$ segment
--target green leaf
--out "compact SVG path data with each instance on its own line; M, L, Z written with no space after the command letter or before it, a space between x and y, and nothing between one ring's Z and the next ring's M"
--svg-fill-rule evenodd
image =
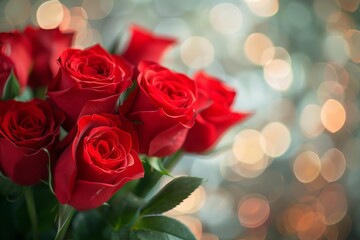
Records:
M180 238L164 233L154 231L144 230L140 230L132 233L130 240L185 240L181 238Z
M132 85L125 90L120 96L118 100L118 102L119 106L123 105L126 99L134 92L137 87L137 82L135 81L133 81Z
M169 183L162 189L142 208L141 213L142 215L153 214L160 214L169 210L175 207L179 204L185 199L204 181L200 178L192 177L187 177L183 176L185 177L180 177L173 180Z
M154 237L153 239L177 239L196 240L195 236L192 233L185 225L175 219L164 216L147 216L142 218L135 224L134 228L136 233L134 234L140 239L151 239Z
M115 231L117 231L125 227L131 226L137 219L140 213L140 207L143 205L144 201L137 197L132 194L126 194L121 196L114 196L110 201L108 205L101 208L100 210L104 218L106 218L108 222L112 225Z
M67 230L72 220L72 218L75 212L75 209L68 205L63 205L59 204L58 214L57 219L57 232L55 238L55 240L63 240L67 232Z
M111 233L112 235L111 226L107 222L103 215L96 209L93 210L89 211L78 212L73 221L72 226L72 236L74 240L80 240L85 239L90 240L94 240L111 239Z
M164 175L166 175L171 176L170 172L166 169L163 163L163 159L156 157L150 157L146 159L147 163L153 168L157 171Z
M3 90L2 99L5 100L13 99L14 98L19 94L20 90L20 86L18 80L12 70L6 82Z

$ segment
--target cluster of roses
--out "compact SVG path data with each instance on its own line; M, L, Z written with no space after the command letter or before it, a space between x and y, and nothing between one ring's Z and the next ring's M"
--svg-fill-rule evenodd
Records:
M48 177L50 169L54 192L60 203L70 205L79 210L95 208L107 201L127 182L144 176L144 169L139 154L150 156L163 157L171 155L180 150L188 152L201 153L210 149L224 132L228 128L246 118L248 114L232 112L231 108L235 95L234 91L219 80L202 72L197 73L192 80L186 75L169 70L158 63L165 50L176 41L170 38L155 36L143 29L133 25L128 45L122 54L110 54L98 44L83 50L70 48L73 34L61 32L57 29L47 30L28 28L22 32L0 33L0 93L2 93L0 104L0 168L2 173L16 183L22 185L32 185ZM16 87L21 95L25 88L35 92L46 88L46 99L33 98L26 101L16 101ZM62 132L68 132L64 138Z

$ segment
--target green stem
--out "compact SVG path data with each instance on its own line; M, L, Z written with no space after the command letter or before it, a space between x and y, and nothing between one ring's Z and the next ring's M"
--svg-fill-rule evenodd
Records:
M68 229L72 220L72 218L75 212L75 209L68 205L63 205L59 204L58 219L58 228L57 233L54 239L55 240L61 240L65 239Z
M146 197L159 181L163 175L163 174L153 169L148 165L144 165L145 171L145 176L139 182L134 192L136 196L143 198ZM163 159L163 166L169 171L174 168L183 155L183 151L178 151L172 155Z
M28 211L30 221L31 225L32 232L33 238L35 240L37 240L39 235L38 228L38 223L36 210L33 193L31 187L28 187L24 188L24 195Z
M33 94L34 98L41 99L45 100L44 99L46 98L46 94L47 88L45 87L41 87L33 89Z

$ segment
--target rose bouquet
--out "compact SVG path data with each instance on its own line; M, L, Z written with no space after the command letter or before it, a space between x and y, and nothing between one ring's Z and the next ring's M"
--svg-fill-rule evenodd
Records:
M201 71L192 78L164 67L159 62L165 50L175 43L174 39L157 36L137 26L132 26L129 43L121 53L115 51L109 52L98 44L82 50L71 48L73 33L61 33L58 29L46 30L29 27L21 32L0 33L0 144L1 196L0 200L1 216L0 239L64 239L68 237L74 239L196 239L184 224L162 214L178 205L201 184L202 179L194 177L172 177L170 171L184 153L205 153L212 149L223 133L230 127L244 120L249 114L233 112L231 108L236 93L220 80ZM155 194L148 195L164 174L172 180Z

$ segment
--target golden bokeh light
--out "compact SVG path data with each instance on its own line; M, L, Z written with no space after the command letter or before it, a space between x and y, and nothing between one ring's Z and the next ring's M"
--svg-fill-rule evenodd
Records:
M334 182L341 178L345 171L346 167L346 161L344 156L341 151L335 148L333 148L324 153L324 154L321 158L321 173L325 180L329 182Z
M260 33L253 33L249 35L245 41L244 48L245 53L247 58L253 63L257 65L264 65L274 57L274 53L273 44L270 38L264 34ZM266 57L262 57L266 49L270 49Z
M37 10L36 15L37 22L40 27L44 29L51 29L55 28L59 26L63 19L64 14L64 10L63 6L59 1L55 0L51 0L45 2L41 4Z
M326 226L324 222L324 216L320 213L316 211L309 211L304 213L303 213L299 219L296 226L297 234L300 240L303 240L318 239L324 234L326 230Z
M264 141L264 139L260 132L250 129L246 129L248 130L244 130L237 134L233 146L233 153L237 160L246 164L253 164L259 162L264 156L264 151L263 151L261 146Z
M181 58L184 63L188 66L192 68L203 68L211 64L214 60L214 48L211 42L206 38L202 37L195 36L187 39L182 43L180 51Z
M265 153L262 146L266 142L265 139L260 132L250 129L246 129L237 134L234 141L232 148L235 160L230 163L232 170L238 174L243 177L250 178L256 177L262 173L266 168L269 164L270 159Z
M206 192L204 188L205 187L200 186L187 198L172 210L171 209L171 214L177 215L180 214L190 214L198 211L203 205L206 199Z
M293 75L291 65L287 62L281 59L273 59L264 66L264 77L266 81L267 84L271 87L276 90L282 91L286 91L290 86L293 80Z
M179 216L175 217L175 218L189 228L189 229L194 235L196 239L201 239L202 235L202 230L203 230L201 221L197 218L191 216L185 215L183 216Z
M263 137L265 141L262 141L261 144L263 151L269 156L273 158L278 157L282 155L286 152L290 145L291 141L291 136L288 128L283 124L279 122L273 122L268 124L263 128L261 132Z
M343 126L345 122L346 118L346 113L344 108L342 104L336 100L334 99L330 99L326 101L321 110L321 119L322 123L327 130L333 133L334 133L340 130Z
M315 180L319 174L320 173L321 163L319 158L317 154L311 151L307 151L302 153L295 159L293 166L293 171L296 177L300 182L305 183L309 183Z
M260 226L265 223L265 222L268 218L270 214L270 207L268 202L266 198L260 195L248 195L240 199L238 207L238 217L240 222L242 226L249 228L256 228Z
M233 34L241 30L243 20L242 13L240 9L236 5L229 3L220 3L212 8L209 15L210 22L213 28L217 31L222 34Z
M279 4L278 0L246 0L246 2L250 10L255 14L262 17L270 17L274 15L278 12L279 8Z
M300 126L305 136L309 138L314 138L318 136L323 132L324 128L324 127L321 122L321 107L317 105L313 104L310 104L305 106L305 107L302 111L300 117Z

